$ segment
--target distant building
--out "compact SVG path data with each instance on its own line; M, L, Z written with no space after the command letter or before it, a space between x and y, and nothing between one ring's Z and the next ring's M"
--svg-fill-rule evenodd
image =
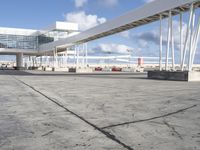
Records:
M74 23L64 22L55 22L54 24L46 29L42 30L23 29L15 28L8 28L0 27L0 54L11 55L16 55L17 57L17 66L21 68L23 64L22 59L24 54L31 55L35 55L39 54L40 47L41 45L56 41L75 35L79 33L78 30L78 24Z

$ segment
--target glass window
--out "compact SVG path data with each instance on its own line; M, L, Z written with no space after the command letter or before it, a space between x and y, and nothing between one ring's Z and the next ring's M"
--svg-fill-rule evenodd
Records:
M37 36L30 36L16 35L12 35L0 34L0 48L9 48L13 49L11 48L24 49L35 49L39 48L36 46L38 45L37 40Z

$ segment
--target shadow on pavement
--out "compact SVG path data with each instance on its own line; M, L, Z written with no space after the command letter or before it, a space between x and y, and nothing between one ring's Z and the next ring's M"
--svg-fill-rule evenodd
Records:
M60 72L53 72L35 71L23 71L13 70L3 69L5 70L0 70L0 75L6 75L23 76L63 76L80 77L100 78L111 78L128 79L146 79L147 73L124 73L118 72L110 73L108 72L104 73L100 72L94 73L78 73Z

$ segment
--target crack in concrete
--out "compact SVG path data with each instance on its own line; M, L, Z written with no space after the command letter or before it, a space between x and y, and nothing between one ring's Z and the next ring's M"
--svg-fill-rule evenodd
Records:
M150 121L157 119L158 119L170 116L176 114L183 112L187 110L198 106L196 103L195 105L193 105L189 107L184 108L173 112L158 116L145 119L138 120L126 122L115 124L107 126L101 127L101 129L105 129L119 126L123 126L125 125L138 123Z
M101 133L105 135L105 136L113 141L114 141L122 146L128 150L134 150L133 148L120 141L120 140L115 137L116 136L106 131L101 128L100 128L94 124L90 122L81 116L70 110L63 105L56 101L56 100L49 97L40 91L36 89L32 86L19 79L12 75L10 76L12 77L16 80L30 88L41 95L54 103L58 106L64 109L68 112L75 116L86 123L91 126L95 129L97 130Z
M176 130L174 126L170 124L165 120L163 122L166 126L172 130L172 132L176 134L178 138L179 137L182 141L183 139L183 138L179 132L177 131Z
M51 131L50 131L42 135L42 137L46 136L54 132L53 130Z

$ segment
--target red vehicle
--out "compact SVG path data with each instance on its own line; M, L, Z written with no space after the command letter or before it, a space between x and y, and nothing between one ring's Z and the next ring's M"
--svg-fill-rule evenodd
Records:
M97 67L96 66L95 71L102 71L102 68L101 67Z
M113 67L112 70L114 72L121 72L122 70L122 68L117 67Z

